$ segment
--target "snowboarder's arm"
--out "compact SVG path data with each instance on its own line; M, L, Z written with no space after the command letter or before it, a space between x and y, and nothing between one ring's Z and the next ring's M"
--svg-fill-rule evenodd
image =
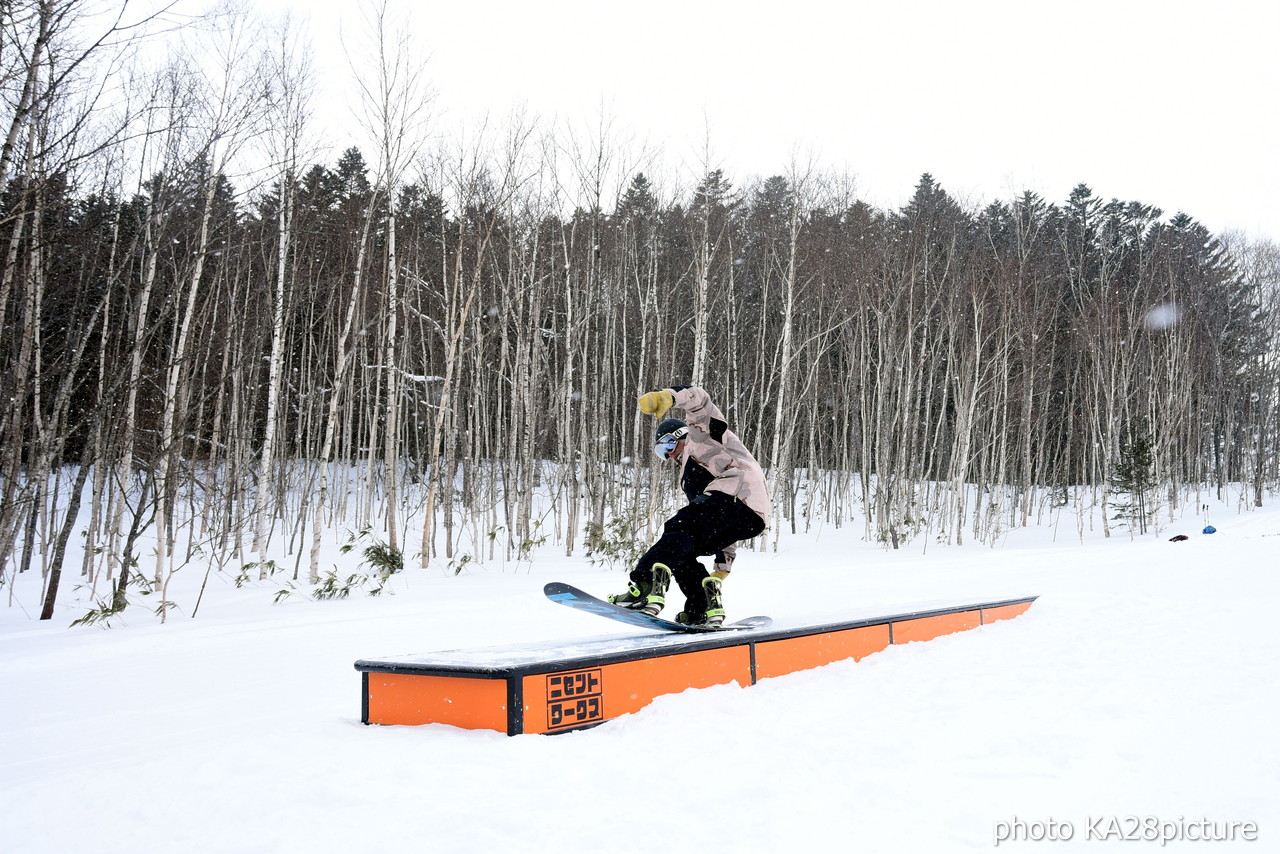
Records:
M727 425L724 415L705 390L699 387L675 387L665 390L672 393L674 406L684 410L686 422L692 427L697 427L719 442Z

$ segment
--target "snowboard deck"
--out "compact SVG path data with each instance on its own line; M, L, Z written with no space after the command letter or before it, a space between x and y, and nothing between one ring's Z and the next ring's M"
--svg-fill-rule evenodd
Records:
M718 626L698 625L687 625L616 605L565 583L551 582L544 585L544 593L550 601L564 606L642 628L683 633L704 633L761 628L771 625L772 619L766 616L755 616Z

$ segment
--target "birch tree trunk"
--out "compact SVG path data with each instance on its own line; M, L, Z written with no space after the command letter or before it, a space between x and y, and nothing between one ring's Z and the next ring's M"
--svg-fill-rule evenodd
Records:
M277 443L280 431L279 414L285 340L285 308L290 279L297 181L301 166L302 139L310 119L310 103L314 92L311 65L287 18L278 31L275 53L270 61L276 86L268 113L268 150L274 166L279 193L276 227L276 251L267 397L261 454L257 479L256 523L252 550L259 555L260 579L264 579L267 571L268 532L272 516L279 513L280 496L273 472L277 455Z
M772 500L774 547L776 551L780 531L784 503L780 494L782 478L791 478L789 473L784 475L784 468L789 468L791 432L786 427L785 413L794 410L798 402L792 399L791 378L793 367L792 343L798 271L798 249L802 218L800 193L805 189L793 182L788 232L788 250L785 274L783 278L783 312L778 350L779 373L774 400L774 414L769 462L768 490ZM766 541L762 537L762 548Z
M200 223L190 258L191 270L186 286L186 297L165 376L159 452L155 474L156 528L155 584L161 589L161 622L167 618L167 601L164 596L173 568L169 560L173 546L174 520L172 500L175 487L169 476L182 449L178 428L181 407L180 382L188 370L189 346L211 240L210 226L220 181L262 107L252 83L263 69L248 64L256 59L249 51L250 23L243 14L228 15L207 60L219 77L201 91L204 109L196 113L205 133L197 150L196 167L202 193Z
M362 99L362 121L378 147L379 161L375 191L381 191L386 200L386 270L383 282L383 317L380 373L385 379L386 397L382 454L385 525L390 549L399 552L399 469L400 465L401 375L398 344L400 301L400 263L397 251L397 222L398 190L404 170L417 156L423 142L431 96L424 65L409 38L410 28L406 22L390 20L388 0L380 0L369 12L367 22L369 41L375 61L366 73L352 61Z

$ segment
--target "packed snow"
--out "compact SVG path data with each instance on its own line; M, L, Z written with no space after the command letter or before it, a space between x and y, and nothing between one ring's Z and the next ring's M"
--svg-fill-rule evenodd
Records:
M1280 735L1276 734L1280 511L1215 512L1212 536L1191 510L1146 537L1075 535L1074 525L1013 530L1001 546L885 548L862 540L860 524L783 536L776 552L742 551L725 593L731 618L766 613L782 624L811 624L1038 594L1036 605L1016 619L742 687L733 684L662 697L641 711L595 728L557 736L516 736L442 726L362 726L357 659L642 634L639 630L556 606L542 597L542 584L559 579L602 594L623 586L623 574L545 545L530 561L399 572L381 596L318 602L298 593L276 604L277 578L236 588L232 571L212 573L197 618L188 617L205 568L190 565L176 576L168 597L180 605L165 625L139 604L109 627L69 627L90 605L67 579L56 619L38 623L39 578L34 570L2 593L13 602L0 611L0 787L0 850L7 852L472 852L829 851L844 852L1280 850ZM346 571L359 557L334 550L330 562Z

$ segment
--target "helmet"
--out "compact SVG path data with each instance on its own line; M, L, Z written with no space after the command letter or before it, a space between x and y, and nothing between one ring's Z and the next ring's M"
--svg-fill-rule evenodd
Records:
M655 440L659 440L668 435L671 435L678 439L684 438L687 435L688 429L687 423L682 420L675 418L666 418L660 422L657 426L655 434Z
M667 418L660 422L656 428L654 452L659 458L664 460L669 459L679 442L687 437L689 427L683 420L672 418Z

